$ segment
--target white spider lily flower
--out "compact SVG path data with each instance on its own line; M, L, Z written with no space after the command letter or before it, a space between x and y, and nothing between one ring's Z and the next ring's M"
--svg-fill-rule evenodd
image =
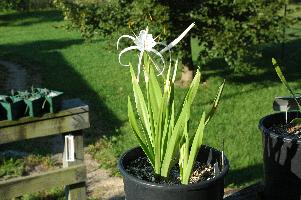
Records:
M175 46L178 42L182 40L187 33L195 26L195 23L192 23L188 28L173 41L163 49L160 51L161 54L169 50Z
M157 43L154 39L153 40L152 34L148 34L148 28L145 29L147 30L144 30L140 31L139 36L135 38L134 42L141 52L142 51L146 51L150 52L154 48Z
M179 41L183 39L188 32L192 29L195 24L196 23L192 23L188 28L173 41L168 45L167 46L165 44L158 42L156 42L152 35L148 33L148 28L145 29L140 31L139 35L134 37L129 35L123 35L118 39L117 44L117 51L118 49L119 43L122 38L127 38L131 39L134 43L135 45L126 48L121 51L118 58L120 64L124 66L128 66L130 65L121 63L121 56L125 53L131 50L136 50L140 51L139 55L138 56L138 70L137 79L139 82L139 77L140 75L142 58L145 51L153 53L159 57L163 64L163 68L157 65L155 61L150 57L149 57L151 61L154 65L156 69L159 73L158 76L162 74L164 70L165 66L165 62L163 57L162 54L167 51L171 51L169 50L174 47ZM158 44L166 46L159 52L153 48ZM171 58L170 56L170 60L171 62Z
M148 28L145 29L147 30L141 30L138 36L134 37L129 35L124 35L119 38L117 42L117 48L118 50L119 43L122 38L127 38L131 39L134 43L135 45L126 48L122 50L119 54L119 63L124 66L130 66L127 64L122 64L121 61L121 56L125 53L131 50L135 50L135 49L140 51L138 58L138 74L137 76L139 81L139 77L140 75L142 58L145 51L147 52L151 52L160 57L164 67L162 69L151 59L152 62L155 66L160 75L162 74L165 66L165 62L163 56L156 50L153 48L158 44L162 44L156 42L153 37L152 34L148 34Z

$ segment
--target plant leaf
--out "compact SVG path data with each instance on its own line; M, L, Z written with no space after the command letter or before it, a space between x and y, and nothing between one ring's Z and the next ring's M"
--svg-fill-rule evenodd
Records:
M184 136L185 135L181 135L182 132L185 125L190 117L190 111L191 105L194 99L199 86L200 78L200 73L198 69L197 72L186 95L183 105L178 118L168 142L166 152L164 157L162 166L161 173L163 176L167 176L173 162L171 161L174 159L177 147L180 145L180 142Z
M132 82L135 100L136 106L137 111L143 126L148 135L150 141L153 146L153 142L154 142L152 137L150 121L149 115L146 104L144 98L143 94L139 85L133 69L131 65L130 66L130 70L132 78Z
M164 131L166 123L166 120L168 120L168 115L166 118L167 111L169 107L168 103L169 103L170 94L171 90L170 83L170 67L167 74L167 77L164 89L163 96L161 100L158 114L159 114L155 120L157 127L156 125L156 129L155 134L156 132L155 141L155 146L156 150L155 155L156 164L158 168L159 169L155 169L155 171L161 171L162 159L161 153L164 152L165 154L165 149L161 149L164 145L164 143L162 147L162 136L164 135Z
M183 170L184 171L183 173L182 184L188 184L192 172L193 166L194 164L200 148L202 144L203 135L205 126L205 112L203 112L198 128L195 134L191 148L187 165Z
M137 139L141 147L149 159L149 160L153 167L154 167L154 155L151 144L147 135L143 135L140 130L137 123L135 116L130 99L130 97L128 97L128 115L130 124Z
M272 62L276 72L278 76L283 84L289 91L294 98L295 96L295 95L293 91L286 80L281 70L281 69L278 64L276 60L277 59L272 58Z
M211 109L207 115L206 117L205 124L206 126L212 118L217 109L220 99L222 93L225 85L225 79L222 84L219 87L218 92L216 96Z
M301 125L301 118L296 118L294 119L293 119L290 123L295 126L297 125Z
M281 70L281 69L278 64L276 60L277 59L272 58L272 62L276 72L278 76L283 84L288 90L291 94L295 100L298 106L298 107L300 111L300 105L297 99L295 94L289 85L284 76Z

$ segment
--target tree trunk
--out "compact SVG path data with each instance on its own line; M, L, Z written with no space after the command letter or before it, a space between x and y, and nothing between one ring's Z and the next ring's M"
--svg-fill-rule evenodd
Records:
M192 59L191 42L191 38L189 34L181 41L182 45L182 49L181 47L182 53L182 63L183 67L182 68L182 73L181 78L178 82L177 81L178 85L185 87L189 86L192 80L193 80L194 72L194 68Z

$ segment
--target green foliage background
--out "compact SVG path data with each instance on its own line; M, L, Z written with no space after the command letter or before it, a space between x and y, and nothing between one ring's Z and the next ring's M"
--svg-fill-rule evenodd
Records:
M283 27L292 23L293 19L284 19L282 11L288 0L241 0L237 1L229 0L176 0L178 1L148 0L82 0L73 1L65 0L55 0L55 5L63 11L66 20L70 21L73 27L79 28L82 36L89 39L96 35L113 36L132 32L130 30L136 33L147 26L150 28L151 32L161 40L169 40L175 37L188 27L190 23L196 22L197 28L192 29L191 36L198 39L201 48L199 54L198 64L206 65L214 59L219 58L233 70L238 71L243 69L247 66L246 61L256 57L261 57L259 46L271 42L280 42L282 38ZM190 40L186 41L179 47L182 53L182 58L191 60L191 55Z
M26 11L40 9L48 8L52 6L52 0L1 0L0 3L0 10L11 10Z

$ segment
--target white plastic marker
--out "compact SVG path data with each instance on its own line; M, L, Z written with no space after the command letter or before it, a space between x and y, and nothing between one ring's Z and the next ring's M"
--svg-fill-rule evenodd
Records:
M224 168L224 141L225 141L223 137L222 148L222 171Z
M218 162L216 162L213 167L214 171L214 175L217 176L219 176L217 175L221 172L220 171L219 167Z
M286 119L286 123L287 125L288 117L288 109L290 108L287 108L285 112Z
M75 157L74 142L74 136L72 135L66 135L65 138L65 147L66 151L65 151L66 153L65 157L67 162L73 162L75 161Z

